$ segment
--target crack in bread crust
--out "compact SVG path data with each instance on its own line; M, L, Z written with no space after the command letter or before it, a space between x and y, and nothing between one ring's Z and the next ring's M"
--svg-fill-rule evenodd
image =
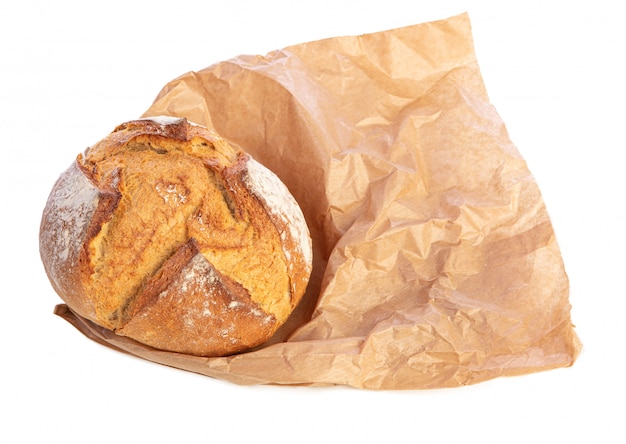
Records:
M143 283L159 269L165 261L192 237L197 240L200 250L219 271L242 283L255 301L282 320L286 317L291 305L282 303L283 295L289 293L288 280L279 276L286 276L286 268L278 233L272 233L269 219L258 204L248 196L240 178L246 161L245 155L240 155L233 165L211 170L205 168L205 163L183 152L170 150L165 155L152 150L138 150L133 143L133 149L106 160L119 177L117 187L120 196L107 221L101 224L99 233L92 238L90 244L90 263L94 271L89 287L91 293L100 294L104 291L117 297L98 297L96 307L98 314L113 329L121 327L128 317L125 311L132 310L132 302ZM106 163L102 162L96 167L101 177L109 177ZM279 278L267 280L267 272ZM281 295L273 301L266 295Z

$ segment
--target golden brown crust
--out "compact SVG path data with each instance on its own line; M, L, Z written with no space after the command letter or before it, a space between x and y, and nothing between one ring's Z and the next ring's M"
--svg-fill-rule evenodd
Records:
M143 305L118 333L155 347L176 351L187 354L221 356L243 351L259 344L259 338L269 338L277 327L276 317L264 311L256 304L250 300L248 293L241 285L218 272L206 259L202 254L198 253L173 276L173 280L166 289Z
M127 122L85 152L61 177L53 189L43 214L40 235L40 249L43 262L54 288L74 311L100 325L157 348L198 355L213 356L238 352L265 342L286 319L304 294L311 270L311 247L309 233L299 207L277 177L242 152L234 149L208 129L188 123L185 119L156 118Z

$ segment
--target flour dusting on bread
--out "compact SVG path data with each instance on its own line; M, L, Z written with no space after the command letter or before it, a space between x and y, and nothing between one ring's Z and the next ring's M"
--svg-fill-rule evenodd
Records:
M267 208L277 217L283 220L286 226L289 228L291 237L297 244L306 262L311 264L312 258L312 252L311 243L307 226L303 213L297 202L290 193L287 188L277 175L251 157L247 163L247 169L246 184L251 191L260 199L265 202Z

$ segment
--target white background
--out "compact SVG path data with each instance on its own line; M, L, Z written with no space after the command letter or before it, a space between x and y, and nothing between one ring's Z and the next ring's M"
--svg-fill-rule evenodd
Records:
M626 310L624 230L626 225L624 152L626 11L622 1L399 1L208 1L140 2L112 0L97 2L5 0L0 7L0 133L2 238L1 307L0 443L156 443L239 442L272 440L278 442L468 442L625 442L624 314ZM464 388L426 391L373 392L346 388L244 387L153 364L109 350L89 340L51 312L59 300L48 283L37 252L40 215L53 182L78 153L110 132L118 123L140 116L167 82L180 75L241 54L261 54L293 44L328 37L366 33L445 18L467 11L472 22L477 56L489 95L539 184L552 219L571 284L572 317L585 348L573 367L518 377L503 378Z

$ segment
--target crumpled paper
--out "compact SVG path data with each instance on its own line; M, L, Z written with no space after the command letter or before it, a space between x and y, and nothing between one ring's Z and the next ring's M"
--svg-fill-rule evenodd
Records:
M75 315L63 304L55 311L93 340L144 359L240 384L344 385L370 389L420 389L461 386L505 375L516 375L572 365L581 347L570 320L568 280L550 220L538 187L486 93L473 48L469 18L464 14L449 19L364 35L333 38L296 45L261 56L241 56L177 78L166 85L144 116L173 115L210 127L277 173L299 201L311 230L314 246L314 271L305 299L291 319L268 344L246 353L223 358L201 358L156 350L115 334Z

